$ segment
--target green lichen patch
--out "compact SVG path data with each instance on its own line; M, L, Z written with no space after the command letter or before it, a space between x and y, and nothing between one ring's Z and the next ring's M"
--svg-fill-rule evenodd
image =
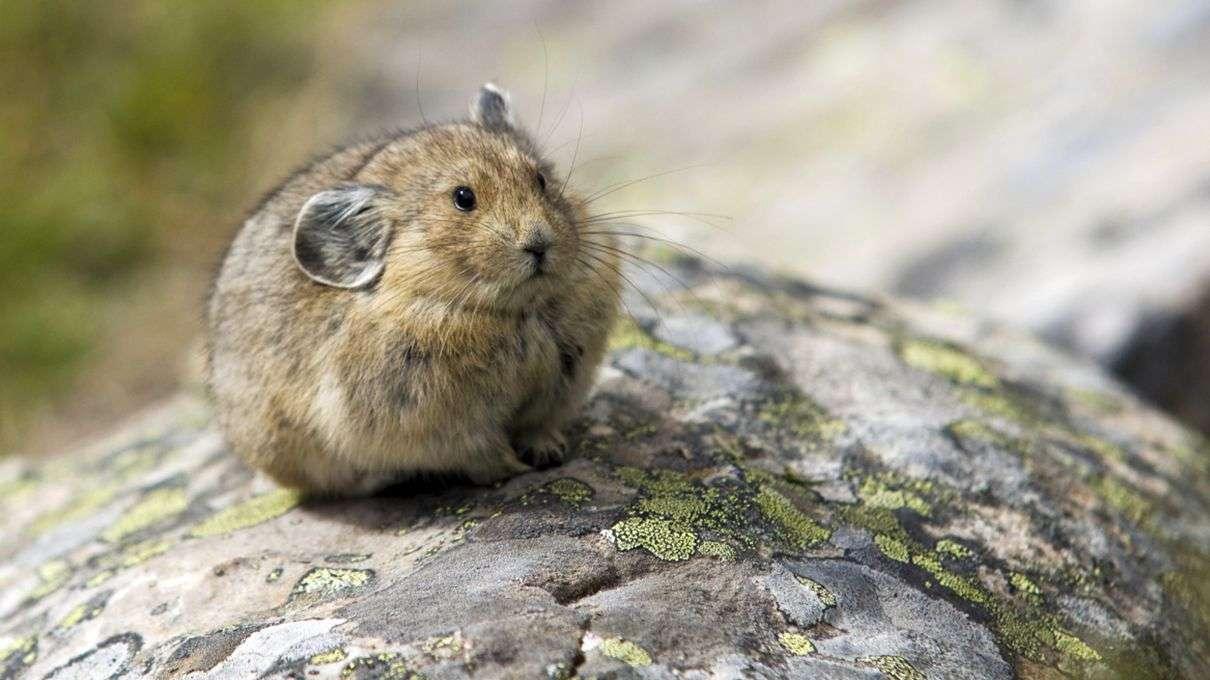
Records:
M1042 592L1039 586L1025 574L1018 572L1012 572L1009 578L1009 582L1014 591L1029 599L1040 601L1042 597Z
M927 680L926 676L918 670L904 657L895 655L884 655L860 657L856 660L860 663L875 668L892 680Z
M409 669L403 656L396 653L381 653L356 658L349 662L341 671L341 680L423 680L424 676Z
M711 557L723 560L732 560L736 559L736 552L734 548L725 542L705 540L698 544L697 551L697 555L705 557Z
M902 541L892 536L885 534L875 534L874 539L875 543L885 556L891 559L901 562L908 563L911 557L906 544Z
M540 487L541 491L569 505L578 507L592 498L595 492L591 486L573 477L565 477L551 481Z
M311 656L308 661L311 665L325 665L339 662L345 660L348 655L346 651L343 647L335 647Z
M55 629L61 632L69 630L86 621L96 618L104 609L112 592L107 591L97 595L71 609L59 622Z
M838 604L838 600L834 593L818 582L810 578L802 576L795 575L796 580L802 585L812 591L824 606L826 608L835 608Z
M1098 496L1132 522L1141 526L1151 515L1152 507L1149 501L1122 482L1110 475L1104 475L1095 480L1092 487Z
M629 517L618 522L610 529L616 546L620 550L625 551L641 547L659 559L667 561L682 561L692 557L696 549L698 538L696 534L682 524L667 519L655 517Z
M608 657L616 659L633 667L639 667L651 665L653 660L650 654L640 646L633 642L618 638L609 638L602 641L600 647L602 654Z
M89 516L112 501L116 496L118 488L112 485L102 485L85 491L63 506L39 516L29 525L28 532L34 535L40 535L65 523L75 521Z
M961 419L952 422L945 427L945 433L960 446L969 449L968 443L983 444L1019 453L1021 448L1014 439L982 420L976 419Z
M24 669L31 665L38 659L38 640L36 636L28 636L12 640L7 643L0 643L0 677L5 680L18 677Z
M769 486L761 485L755 500L763 516L778 527L782 538L792 547L799 550L824 542L830 538L831 532L817 523L801 511L786 497Z
M301 500L301 494L295 490L279 489L253 498L219 512L195 526L190 535L196 538L200 538L223 535L254 526L284 514L298 505Z
M791 654L797 656L805 656L815 652L815 647L811 640L806 636L800 633L794 632L784 632L778 635L778 641L785 650Z
M901 342L898 348L899 353L904 362L915 368L944 377L956 384L986 388L993 388L999 385L999 379L984 366L982 362L970 354L952 345L930 340L911 339Z
M760 421L793 435L798 439L800 444L813 445L830 442L845 432L846 427L843 421L832 417L821 407L806 396L795 390L782 390L759 405L756 415Z
M279 581L284 573L284 568L279 566L272 569L266 576L265 581L268 583L273 583Z
M1059 652L1072 659L1080 661L1098 661L1102 658L1100 654L1078 638L1064 631L1056 629L1052 631L1054 642L1054 646Z
M430 638L421 645L421 649L432 658L446 660L455 658L464 652L466 644L459 630L452 634Z
M955 559L966 560L974 557L974 552L969 548L951 539L941 539L936 544L934 549L937 554Z
M680 361L692 361L696 355L690 351L655 338L651 333L634 322L629 316L623 315L614 328L608 339L608 350L613 351L634 348L646 349Z
M857 493L868 506L894 510L908 508L923 516L932 515L932 506L919 492L932 492L934 488L931 482L916 480L898 480L887 475L871 475L863 480Z
M36 568L40 583L27 595L27 602L31 603L41 599L60 589L71 578L72 570L65 560L58 559L47 562Z
M375 575L372 570L323 567L317 567L306 572L295 585L288 598L292 602L302 599L309 600L323 600L348 596L371 583Z
M676 561L690 558L695 554L732 560L739 550L755 550L764 545L797 552L827 540L831 533L794 505L792 501L774 488L771 476L748 470L739 475L720 475L708 483L685 473L664 469L648 471L623 466L615 473L626 484L637 489L640 493L626 510L626 516L612 527L610 533L617 547L625 550L641 547L661 559Z
M188 506L188 496L182 487L169 487L151 490L100 535L102 539L109 542L120 542L132 534L165 521L179 514Z
M1064 391L1064 395L1067 401L1072 404L1077 404L1089 410L1102 415L1115 415L1122 412L1126 407L1121 397L1109 393L1086 389L1072 388Z

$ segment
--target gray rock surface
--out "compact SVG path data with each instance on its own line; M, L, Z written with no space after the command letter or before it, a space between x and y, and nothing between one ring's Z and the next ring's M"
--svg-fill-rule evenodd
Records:
M1097 369L1021 335L953 311L837 293L750 272L711 272L695 261L666 259L691 288L664 296L659 313L631 300L637 320L621 325L595 394L570 436L575 454L564 466L523 475L492 489L428 479L371 499L320 502L271 487L227 452L199 398L183 396L85 451L50 459L0 461L0 678L695 678L923 678L1196 677L1210 658L1210 454L1204 441L1140 403Z

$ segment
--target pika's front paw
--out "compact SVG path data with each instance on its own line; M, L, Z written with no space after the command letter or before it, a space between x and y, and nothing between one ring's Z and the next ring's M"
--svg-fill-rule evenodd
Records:
M467 471L467 475L474 484L481 485L491 485L534 469L520 460L512 449L508 449L503 455L497 457L484 460L474 469Z
M567 445L566 439L561 432L542 433L520 438L517 447L518 454L522 460L538 469L545 469L562 463L566 455Z

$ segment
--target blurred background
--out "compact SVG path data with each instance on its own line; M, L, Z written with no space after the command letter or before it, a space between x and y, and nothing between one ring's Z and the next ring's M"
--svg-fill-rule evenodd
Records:
M576 155L575 182L585 190L651 176L608 196L606 208L687 211L725 215L727 219L671 215L644 218L645 227L727 262L757 263L828 285L934 300L1027 328L1107 366L1186 421L1210 428L1210 0L789 1L751 3L527 0L503 3L271 0L188 3L118 0L103 3L0 0L0 451L46 452L108 428L113 421L177 389L200 332L202 299L221 252L248 208L291 168L352 134L460 116L477 85L492 79L511 91L518 114L564 169Z

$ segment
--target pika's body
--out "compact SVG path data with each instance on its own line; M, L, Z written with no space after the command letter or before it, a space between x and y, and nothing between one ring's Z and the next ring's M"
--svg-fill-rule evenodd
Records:
M345 147L291 177L245 222L223 261L208 304L208 380L220 424L236 452L284 485L330 495L366 494L414 472L462 472L478 483L489 483L562 458L565 444L560 430L588 392L617 314L619 265L612 236L585 228L585 205L558 182L527 136L513 125L505 96L487 85L473 103L470 121L432 126Z

